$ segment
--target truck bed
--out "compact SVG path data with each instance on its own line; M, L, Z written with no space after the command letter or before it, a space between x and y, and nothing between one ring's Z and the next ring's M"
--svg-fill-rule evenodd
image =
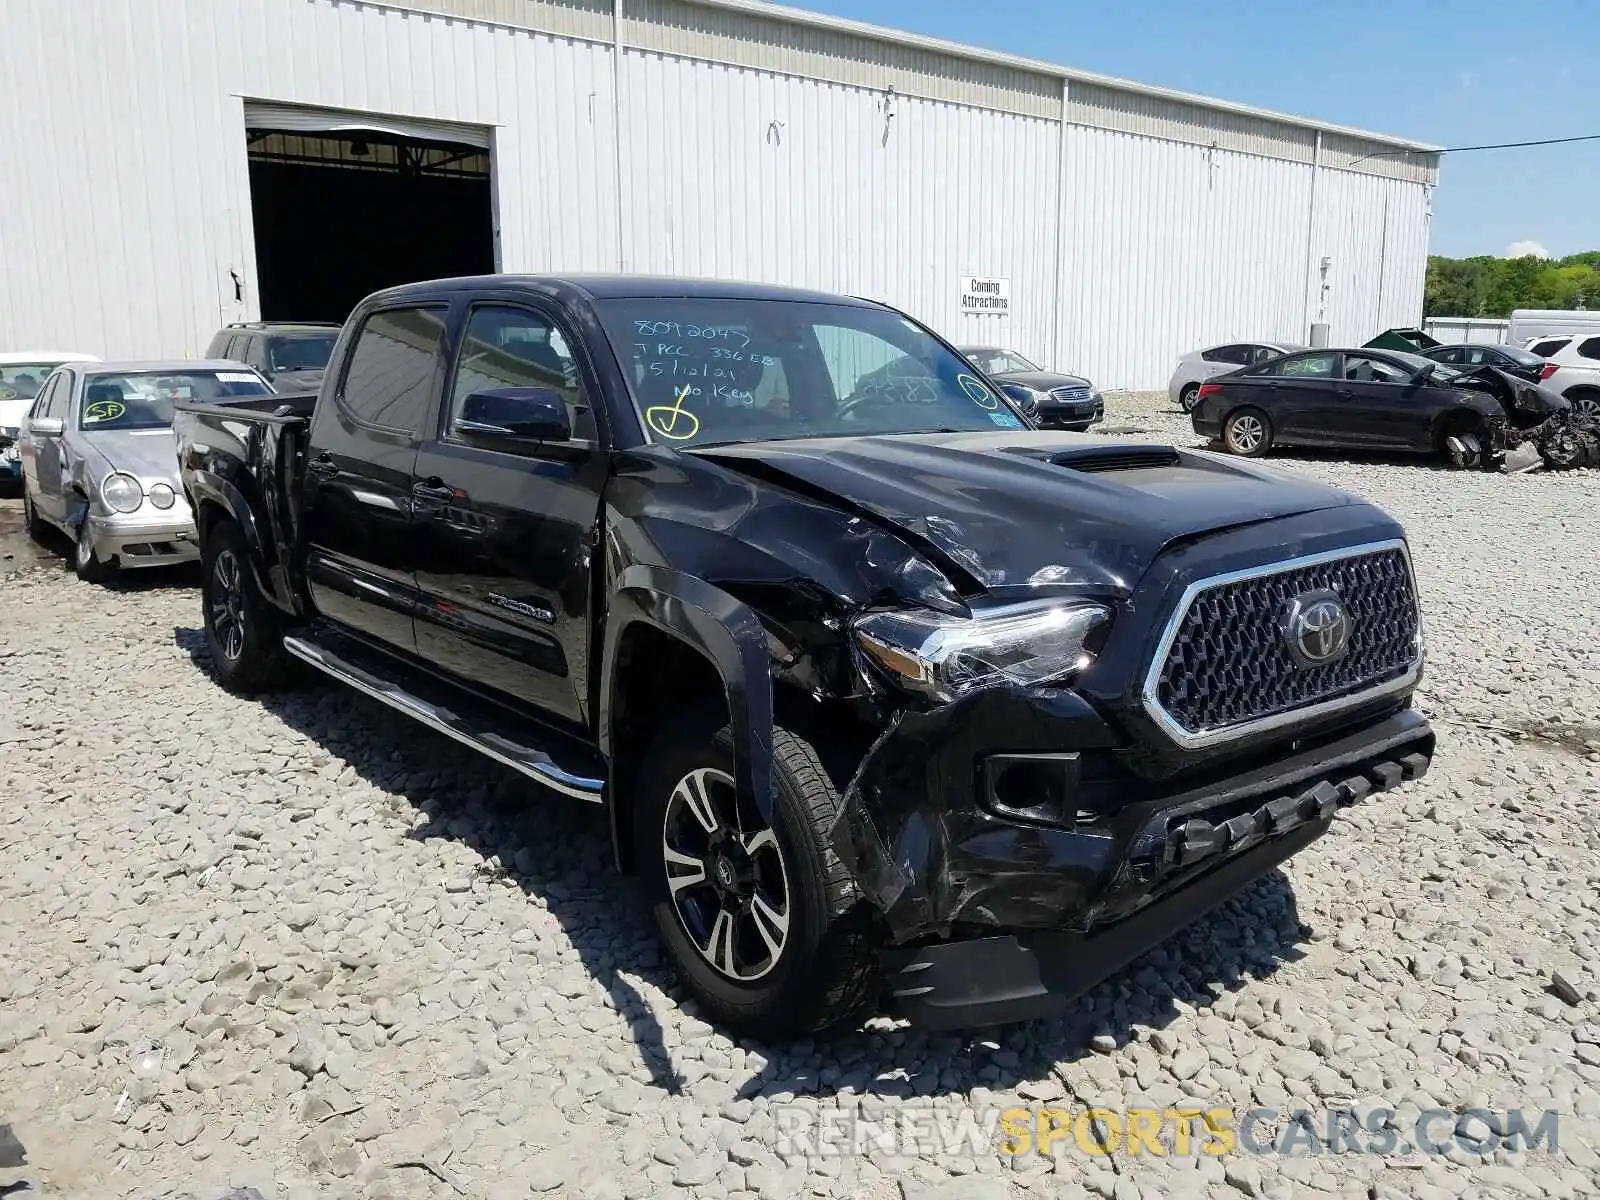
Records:
M311 391L247 397L219 402L178 401L174 406L173 427L182 486L194 510L202 544L212 521L226 517L238 523L245 532L253 560L251 564L266 599L289 614L298 615L303 609L291 568L297 532L295 500L304 445L318 393Z
M241 414L275 423L281 423L309 419L314 408L318 393L314 391L300 391L209 402L177 401L174 406L176 410L215 417L237 418Z

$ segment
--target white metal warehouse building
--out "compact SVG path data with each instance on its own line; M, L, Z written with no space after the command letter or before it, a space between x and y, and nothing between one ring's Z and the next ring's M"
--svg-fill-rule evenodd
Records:
M0 7L0 349L74 349L113 358L200 354L219 324L251 318L340 320L357 297L386 284L453 273L615 270L751 279L867 295L903 308L959 343L1004 344L1105 387L1162 387L1179 354L1211 342L1268 337L1307 341L1312 322L1326 321L1334 345L1419 322L1437 148L764 4L738 0L6 0ZM975 277L1004 299L974 307Z

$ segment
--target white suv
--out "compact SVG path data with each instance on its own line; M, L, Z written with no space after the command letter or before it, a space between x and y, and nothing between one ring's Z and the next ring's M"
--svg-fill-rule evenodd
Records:
M1547 359L1541 371L1541 384L1567 397L1575 414L1600 420L1600 334L1579 334L1537 339L1528 346L1529 351Z

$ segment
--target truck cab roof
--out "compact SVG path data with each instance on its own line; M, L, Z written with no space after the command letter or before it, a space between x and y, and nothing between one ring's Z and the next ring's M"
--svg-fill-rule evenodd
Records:
M396 286L373 294L384 301L413 299L453 292L527 288L567 299L699 298L704 299L771 300L853 305L863 307L883 307L869 300L808 289L741 281L642 274L567 273L559 274L504 274L454 277Z

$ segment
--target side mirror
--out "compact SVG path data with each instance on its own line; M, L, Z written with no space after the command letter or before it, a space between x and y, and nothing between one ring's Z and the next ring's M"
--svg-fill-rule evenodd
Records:
M566 399L554 389L539 387L514 387L479 390L466 397L454 426L457 431L468 436L529 441L569 441L573 435Z
M28 422L28 429L30 433L41 436L50 437L62 435L64 428L64 419L56 417L35 417Z

